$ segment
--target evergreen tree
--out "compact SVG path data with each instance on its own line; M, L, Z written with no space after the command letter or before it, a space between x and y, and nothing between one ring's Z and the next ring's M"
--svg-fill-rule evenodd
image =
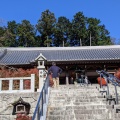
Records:
M51 40L53 36L53 33L55 29L56 19L54 15L54 13L53 13L48 10L47 10L43 12L42 13L42 14L39 20L38 21L38 22L36 26L38 31L40 35L42 40L41 45L42 46L46 46L48 45L44 43L49 43L49 45L52 41Z
M31 25L31 23L27 20L22 20L22 23L18 25L17 33L18 35L18 46L31 47L33 47L35 44L35 29L33 25Z
M71 24L69 20L70 19L68 19L65 17L59 17L57 23L56 24L56 28L54 34L54 45L57 46L70 46L69 33L70 35Z

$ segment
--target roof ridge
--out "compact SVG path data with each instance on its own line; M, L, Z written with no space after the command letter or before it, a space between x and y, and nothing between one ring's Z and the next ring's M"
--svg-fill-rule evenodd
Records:
M120 48L120 45L108 45L104 46L84 46L70 47L7 47L3 48L8 50L9 51L13 51L15 50L20 51L25 51L38 50L72 50L85 49L107 49L116 48Z

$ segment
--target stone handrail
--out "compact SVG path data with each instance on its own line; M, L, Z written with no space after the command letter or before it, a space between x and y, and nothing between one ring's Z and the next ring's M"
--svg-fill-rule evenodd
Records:
M27 92L34 92L35 88L35 74L31 74L31 76L29 77L20 77L6 78L0 78L0 93L13 93L20 92L18 93ZM30 83L30 89L24 89L24 80L28 80ZM2 89L2 85L3 83L1 82L5 81L9 83L8 88L9 89L4 90ZM13 84L15 80L19 81L19 85L18 89L14 89L14 84Z

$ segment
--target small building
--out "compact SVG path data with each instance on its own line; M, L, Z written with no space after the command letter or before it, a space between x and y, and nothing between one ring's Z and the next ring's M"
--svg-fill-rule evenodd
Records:
M89 77L87 78L93 83L97 82L97 79L98 75L96 72L96 70L105 70L110 73L114 73L120 66L120 45L112 45L110 46L90 46L70 47L27 47L23 48L19 47L15 48L1 48L0 51L0 64L3 65L11 66L17 68L33 68L35 65L37 68L37 64L36 59L41 53L46 59L45 64L45 68L48 69L53 61L57 63L57 65L63 69L63 71L60 77L60 84L66 84L66 80L70 80L71 76L74 79L81 76L81 73L75 72L77 71L81 71L83 70L85 75Z

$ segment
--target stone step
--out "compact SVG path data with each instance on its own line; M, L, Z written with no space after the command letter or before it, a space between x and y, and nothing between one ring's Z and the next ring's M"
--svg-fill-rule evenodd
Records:
M92 104L94 105L88 105L84 106L86 105L76 106L66 106L66 110L71 109L76 110L80 110L80 109L84 110L82 109L86 110L87 108L87 110L92 109L109 109L109 110L113 109L111 105L106 105L102 104L104 105L99 104L101 105L96 104L98 105Z
M67 98L63 97L50 97L52 98L48 101L52 102L56 102L61 101L62 102L63 101L67 102L67 101L80 102L89 102L102 101L103 99L103 101L107 99L105 98L101 98L93 97L95 98L91 97L90 98L88 97L82 98L84 97L76 98L75 96L75 98L71 96L72 97L65 97Z
M83 109L81 110L74 110L74 113L77 114L85 114L83 115L90 114L90 115L93 114L91 115L98 114L106 114L112 110L104 109L84 109L86 110Z
M95 114L108 114L108 111L110 114L111 110L105 109L87 109L83 110L85 109L81 109L79 110L60 110L54 111L56 110L52 111L48 111L48 115L69 115L73 113L76 115L81 114L87 115L88 114L92 115Z
M68 90L64 91L52 91L50 90L51 95L54 94L58 95L61 94L63 95L68 94L76 94L77 92L78 96L80 94L86 95L83 93L86 93L90 95L91 97L91 95L95 95L99 94L100 95L101 94L100 91L88 91L84 90L80 91L81 90L77 91L76 90L72 91Z
M106 105L106 103L100 101L96 102L66 102L62 101L64 102L60 101L58 102L50 102L47 104L53 106L58 105L62 105L66 106L71 105L76 106L80 106L84 104L85 105ZM107 104L109 105L108 102Z
M68 90L66 91L50 91L52 95L53 93L60 94L75 94L73 93L82 94L87 93L92 95L93 94L101 93L98 91L94 91L96 90L90 91L84 91L86 90L79 91L81 90L77 91L75 90L73 91Z
M59 99L64 98L62 99L70 98L83 99L88 98L86 99L91 98L93 99L98 98L104 98L104 96L100 95L83 95L79 94L81 95L77 94L65 94L67 95L58 94L54 95L56 94L52 94L51 96L50 94L50 99L53 98L61 98Z
M71 88L73 87L60 88L51 88L52 91L63 91L68 90L73 91L71 90L81 91L86 90L87 91L91 90L92 91L96 91L101 90L101 88L91 87L83 87L77 86L79 87L75 87ZM107 89L106 87L105 91ZM114 89L113 90L114 92Z
M78 92L70 93L59 93L55 92L57 93L50 93L50 97L69 97L73 96L78 97L76 96L81 97L100 97L101 95L100 93L96 94L98 93L93 94L95 93L90 94L92 93L84 93L86 92L82 93L76 93Z
M54 89L78 89L79 88L80 89L89 88L87 89L91 88L95 89L96 87L99 88L101 87L97 86L93 85L95 86L86 86L82 85L84 86L78 85L65 85L67 86L60 85L60 86L56 88L51 88ZM113 87L112 86L112 88L113 88Z
M89 89L85 88L87 89L83 88L85 89L63 89L65 90L60 89L56 90L58 89L51 89L51 92L57 92L58 90L58 94L60 92L65 92L66 93L70 91L70 92L74 92L74 91L82 93L83 92L92 92L90 91L96 92L94 91L99 92L99 90L95 89Z
M87 102L81 102L83 103L74 102L76 103L72 102L74 103L69 102L65 103L64 101L63 103L61 102L57 103L59 102L55 103L48 103L48 105L53 106L62 106L60 105L64 106L68 106L72 105L75 106L79 106L84 104L85 105L105 105L105 103L99 102L93 103L95 102L89 102L91 103Z
M79 114L81 115L76 114L75 116L76 120L114 120L111 118L112 117L108 115L110 114L86 114L88 115L84 114Z
M78 84L79 85L69 86L61 86L57 89L51 89L50 92L49 105L48 103L47 119L45 120L114 120L115 117L117 120L119 115L116 115L115 111L112 106L107 104L106 98L104 98L103 94L102 96L98 89L95 88L99 86L95 85L86 87L82 86L82 87Z
M73 114L69 115L58 115L54 116L56 115L51 115L47 116L46 120L113 120L113 118L110 118L109 115L103 114L99 114L95 115L95 114L90 115L90 114L86 116L87 115L82 114L84 115L76 115Z
M76 85L73 84L72 85L59 85L59 87L58 88L66 89L66 88L77 88L80 87L80 84ZM96 87L96 86L99 87L99 85L98 84L92 84L92 85L89 85L84 87ZM84 85L83 86L84 86Z
M82 88L73 89L75 88L71 89L73 88L61 89L54 88L54 90L52 87L51 91L52 89L52 92L58 91L59 92L63 92L71 91L71 92L75 90L75 91L80 92L86 91L85 90L89 92L89 89L91 91L95 91L99 92L99 90L95 88L84 88L80 89ZM66 91L66 90L67 90L68 91Z
M74 113L74 111L72 110L59 110L55 111L56 110L52 111L48 111L47 115L61 115L65 116L66 115L70 115Z
M58 115L54 116L54 115L47 116L46 120L76 120L74 116L74 114L70 114L72 115L65 115L67 116L60 115L62 116Z
M114 119L118 119L119 117L119 120L120 120L120 113L113 112L115 113L112 114Z
M69 106L59 107L54 106L56 107L48 106L48 110L50 111L51 109L52 111L56 110L54 111L59 110L78 110L85 109L83 110L87 109L89 110L90 109L111 109L109 110L113 109L111 105L92 105L84 106L86 105L76 106L71 106L73 105Z

